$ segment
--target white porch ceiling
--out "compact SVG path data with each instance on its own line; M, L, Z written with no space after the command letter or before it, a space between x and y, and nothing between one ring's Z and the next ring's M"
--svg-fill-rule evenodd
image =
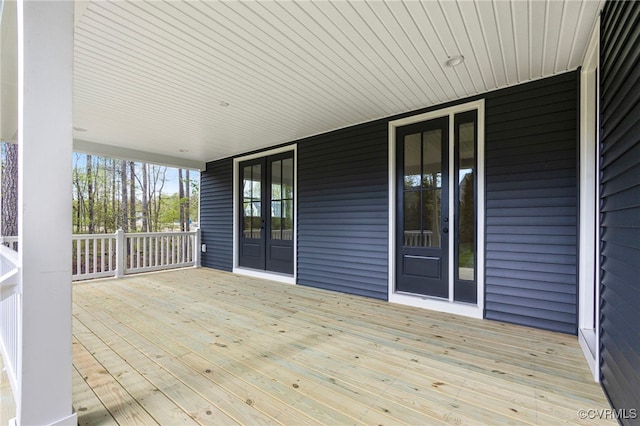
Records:
M75 56L75 98L74 127L87 130L74 135L83 141L197 161L208 161L484 92L572 70L581 65L585 50L602 4L601 0L440 1L102 1L76 1ZM444 67L444 62L453 55L463 55L466 62L455 68Z

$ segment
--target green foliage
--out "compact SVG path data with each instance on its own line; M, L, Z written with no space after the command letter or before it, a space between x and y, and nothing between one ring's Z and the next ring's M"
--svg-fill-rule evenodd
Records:
M127 218L135 215L136 231L146 231L142 226L147 225L150 232L180 229L179 218L179 209L180 201L177 193L167 194L167 174L172 174L173 170L163 166L147 164L144 171L142 163L135 163L131 174L131 162L122 162L118 160L74 153L72 176L73 184L72 192L73 226L74 233L114 233L118 228L126 229L127 224L123 225L123 209L127 209ZM199 174L192 172L190 182L183 182L189 192L188 203L191 223L198 221ZM132 187L135 188L135 204L131 205L129 199L121 199ZM187 196L182 201L186 206Z

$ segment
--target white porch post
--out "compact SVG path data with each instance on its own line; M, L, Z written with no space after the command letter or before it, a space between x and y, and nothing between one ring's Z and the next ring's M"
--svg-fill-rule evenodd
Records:
M75 425L78 421L72 409L71 274L72 224L71 188L73 80L73 14L74 6L72 1L36 1L18 0L18 89L19 123L18 127L19 153L19 241L23 298L20 367L17 421L19 425Z

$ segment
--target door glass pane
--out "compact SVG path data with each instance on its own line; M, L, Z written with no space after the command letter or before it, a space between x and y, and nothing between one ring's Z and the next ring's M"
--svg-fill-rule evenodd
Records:
M289 158L282 160L282 185L283 199L293 199L294 183L294 177L293 158Z
M423 191L423 207L422 224L423 228L422 247L441 247L440 235L441 233L440 225L441 221L441 189L431 189Z
M276 200L271 202L271 239L279 240L282 239L282 228L281 224L282 210L282 201Z
M282 230L282 240L293 240L293 199L285 199L283 202Z
M423 138L424 138L422 158L423 164L422 187L425 188L440 188L442 184L442 131L439 129L428 131L423 133Z
M420 203L421 195L421 191L408 191L404 193L404 198L403 202L404 210L403 214L404 220L404 246L417 247L422 245L421 219L421 208Z
M282 200L282 161L278 160L271 163L271 200Z
M244 175L243 184L243 196L245 200L251 198L252 188L252 179L251 175L252 171L252 167L250 166L246 166L243 170L243 177Z
M252 166L252 199L259 199L261 196L261 164L257 164Z
M243 167L243 219L242 223L243 229L243 238L260 239L261 224L262 220L260 207L261 191L261 164L250 166Z
M421 153L422 147L421 138L421 134L417 133L418 134L411 134L404 137L404 189L415 189L420 187L421 169Z
M458 130L458 182L458 239L458 279L471 281L475 280L475 237L476 233L475 216L476 207L475 180L475 148L476 142L474 122L460 123Z

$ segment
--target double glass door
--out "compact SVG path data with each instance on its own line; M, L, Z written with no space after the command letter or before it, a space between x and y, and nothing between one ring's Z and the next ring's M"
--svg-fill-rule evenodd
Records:
M293 152L280 154L247 161L240 163L240 204L239 266L256 269L289 274L293 274L294 255L293 251L294 207L294 169Z

